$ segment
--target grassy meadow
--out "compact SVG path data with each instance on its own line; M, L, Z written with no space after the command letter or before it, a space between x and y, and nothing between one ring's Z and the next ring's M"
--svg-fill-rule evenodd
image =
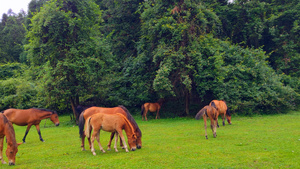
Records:
M232 120L232 125L221 126L217 130L217 138L213 138L212 130L208 127L208 140L205 139L205 133L203 119L197 120L193 118L185 118L163 119L155 120L154 116L150 116L147 121L142 121L140 115L135 118L142 132L143 148L136 151L127 153L118 146L119 152L109 151L105 153L101 153L95 140L95 146L97 155L94 157L90 151L81 151L78 131L78 127L71 123L69 116L60 116L60 126L56 127L50 120L43 120L40 125L43 138L45 142L40 141L34 125L31 129L26 139L26 143L19 146L19 150L16 157L16 166L11 166L0 164L2 168L93 168L300 168L300 112L291 112L286 114L244 117L233 115ZM14 125L17 142L21 142L27 127L23 127ZM100 135L102 146L106 148L109 138L110 133L102 131ZM5 153L6 147L5 143L3 156L6 162L8 161ZM89 149L87 143L84 148ZM218 124L222 124L220 118Z

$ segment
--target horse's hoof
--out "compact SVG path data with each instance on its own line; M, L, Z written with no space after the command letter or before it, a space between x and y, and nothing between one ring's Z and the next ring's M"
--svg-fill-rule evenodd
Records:
M11 162L9 162L10 167L11 165L15 165L15 163Z
M2 164L6 164L6 162L4 161L2 161Z
M111 148L108 148L107 151L111 151Z
M96 156L96 153L94 152L93 151L93 155Z
M82 151L86 151L86 149L84 148L82 148Z

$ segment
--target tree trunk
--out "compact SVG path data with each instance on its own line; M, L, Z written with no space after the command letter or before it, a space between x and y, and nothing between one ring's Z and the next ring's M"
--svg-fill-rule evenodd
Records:
M76 124L78 124L78 119L76 111L75 107L76 109L76 106L72 97L70 97L71 106L73 111L74 116L76 121Z
M185 104L186 102L185 107L185 111L188 117L189 115L189 92L187 91L186 93Z

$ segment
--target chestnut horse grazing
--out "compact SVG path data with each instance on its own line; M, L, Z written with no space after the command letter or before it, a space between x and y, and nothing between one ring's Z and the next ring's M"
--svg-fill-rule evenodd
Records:
M18 145L15 138L15 134L14 129L12 125L6 117L6 116L1 113L0 114L0 159L3 165L7 163L3 160L2 150L3 152L3 147L4 135L6 138L7 146L6 155L9 161L9 165L15 165L15 158L16 154L18 151Z
M141 106L141 110L142 120L144 120L144 117L147 122L147 115L148 111L152 112L156 112L156 118L154 119L160 118L159 113L160 110L164 100L162 99L159 100L155 103L145 103Z
M219 114L222 118L223 126L225 126L225 116L226 116L228 123L229 124L231 125L232 124L231 121L231 115L225 101L223 100L212 100L209 105L212 106L218 110ZM217 126L219 127L218 123Z
M119 113L115 114L98 113L91 116L86 120L85 129L85 134L89 139L91 136L91 152L95 155L96 155L94 147L94 142L95 138L96 138L99 145L100 149L103 153L105 152L100 142L100 131L101 129L108 132L116 132L116 136L115 143L114 147L116 152L118 152L117 147L118 134L119 134L124 145L126 152L129 152L122 131L124 129L127 136L129 146L132 151L136 151L136 136L134 130L132 126L125 116ZM92 128L93 130L92 136L91 134L90 136Z
M207 120L206 117L209 117L211 122L211 127L214 137L218 136L217 135L216 133L217 127L217 123L218 115L219 115L217 110L214 107L210 106L206 106L203 108L196 114L195 119L198 120L202 117L201 116L203 117L205 129L205 135L206 139L208 139L207 134L207 122L206 124Z
M57 126L59 125L59 123L58 114L54 111L46 109L30 108L32 109L15 109L11 108L13 109L8 109L3 111L3 114L6 115L6 116L11 123L21 126L26 126L27 124L27 128L24 136L22 140L23 140L23 143L25 143L25 140L28 133L32 125L35 125L39 135L40 140L43 142L44 142L43 138L42 138L39 125L41 121L42 120L48 118Z
M135 132L137 137L136 142L136 146L139 150L142 146L142 140L141 142L142 133L138 125L132 116L129 112L124 106L120 105L117 107L110 108L100 107L91 107L85 110L80 114L79 121L79 126L78 124L79 129L79 133L81 138L82 138L82 142L81 146L83 151L85 150L84 145L85 134L84 133L84 127L86 119L92 115L100 113L109 114L114 114L119 113L124 115L131 124L134 129L134 133ZM110 140L108 146L108 150L110 150L111 141L112 141L115 132L112 132ZM88 138L89 146L91 149L91 145L90 138ZM123 147L122 141L120 141L121 146Z

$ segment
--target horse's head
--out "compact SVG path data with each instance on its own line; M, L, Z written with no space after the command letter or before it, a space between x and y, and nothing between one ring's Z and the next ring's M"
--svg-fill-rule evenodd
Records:
M9 144L7 144L6 155L7 156L9 163L9 165L15 165L15 158L16 154L18 151L18 145L22 144L23 143L19 143L16 145L7 143Z
M59 121L58 114L56 113L52 113L50 117L50 120L57 126L59 126Z
M231 115L227 115L226 113L226 117L229 125L230 124L231 125L232 124L231 121Z
M135 151L137 147L137 137L135 133L130 136L132 137L128 137L128 143L131 151Z

